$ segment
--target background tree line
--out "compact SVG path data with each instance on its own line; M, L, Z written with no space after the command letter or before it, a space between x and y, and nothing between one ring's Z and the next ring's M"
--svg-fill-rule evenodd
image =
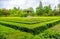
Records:
M36 11L33 11L35 10L31 7L27 9L23 9L23 10L19 8L21 7L16 8L15 6L13 9L6 9L4 8L0 9L0 16L4 16L9 17L7 16L12 17L21 17L34 16L60 16L60 4L56 5L59 7L58 8L57 10L55 5L55 8L53 10L50 4L47 6L45 6L43 7L41 0L40 3L38 7L36 7Z

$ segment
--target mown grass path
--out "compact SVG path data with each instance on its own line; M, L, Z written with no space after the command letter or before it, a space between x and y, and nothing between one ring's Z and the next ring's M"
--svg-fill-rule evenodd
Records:
M55 25L52 29L56 32L59 33L60 33L60 24Z

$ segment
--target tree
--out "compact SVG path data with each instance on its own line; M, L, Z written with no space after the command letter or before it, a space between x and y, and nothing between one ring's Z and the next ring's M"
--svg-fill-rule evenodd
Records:
M58 14L58 10L57 10L55 5L53 12L52 10L52 15L55 16L59 15Z
M21 11L19 6L18 8L14 7L14 8L9 10L10 16L20 16Z
M33 16L34 16L34 10L31 6L30 8L27 9L30 10L30 15Z
M43 15L43 8L41 0L40 3L38 7L36 9L36 14L39 16Z
M60 2L58 5L59 13L60 15Z
M50 16L52 12L52 8L49 6L51 5L47 6L44 6L43 10L44 14L45 15Z
M27 13L23 11L21 11L20 16L21 17L27 17Z
M10 15L7 9L3 8L4 9L0 9L0 16L9 16Z

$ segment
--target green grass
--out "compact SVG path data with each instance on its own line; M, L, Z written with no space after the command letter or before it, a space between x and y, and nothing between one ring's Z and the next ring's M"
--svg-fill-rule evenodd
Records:
M55 28L57 29L55 30L49 28L54 28L54 26L60 23L60 18L58 17L29 17L31 18L25 17L0 17L0 39L6 39L4 38L9 39L60 39L59 36L60 38L60 33L55 33L56 30L58 31L60 30L58 28L57 30L58 27Z
M32 39L33 35L29 33L25 32L22 32L18 30L15 30L11 28L0 25L0 39Z
M58 30L55 28L60 26L57 25L53 27L46 30L38 35L37 35L32 39L60 39L60 30L59 32L60 29L58 27ZM60 24L59 23L59 25L60 25Z
M25 27L31 29L32 28L32 29L39 26L45 25L46 23L49 23L50 21L57 20L56 18L52 19L51 18L47 19L46 18L44 19L42 18L42 20L38 20L41 19L41 18L36 19L40 22L35 24L32 24L32 22L30 22L31 24L30 25L28 21L26 21L27 22L27 24L24 24L24 20L29 20L24 18L24 20L21 17L20 20L18 20L19 18L17 20L20 21L22 20L23 23L16 23L15 17L13 20L14 22L10 22L13 19L11 18L10 19L8 18L8 20L7 20L7 18L4 19L4 18L2 18L0 19L0 22L7 23L7 24L16 25L16 26ZM35 23L34 20L33 23ZM43 21L42 23L41 21ZM2 20L5 20L5 21ZM34 19L35 20L35 18ZM50 20L48 21L48 20ZM5 22L5 21L7 21ZM30 20L30 19L29 19ZM59 19L58 20L59 20ZM8 22L7 22L8 21ZM37 21L36 21L37 22ZM29 27L28 27L29 26Z
M25 32L33 33L35 35L35 34L39 34L39 32L41 32L49 28L52 27L52 24L53 26L56 25L56 24L59 20L53 20L48 22L44 22L39 24L32 25L30 26L28 25L28 26L26 25L23 26L23 24L21 25L22 24L12 23L12 22L4 22L4 21L0 21L0 24L11 28L17 29ZM55 22L57 22L55 23ZM29 26L29 27L28 27Z

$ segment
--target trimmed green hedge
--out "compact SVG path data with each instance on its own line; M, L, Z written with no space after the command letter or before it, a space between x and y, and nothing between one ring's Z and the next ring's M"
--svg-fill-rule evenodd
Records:
M60 20L53 20L53 21L41 23L38 27L38 25L36 26L31 25L33 26L29 26L31 28L28 28L28 26L27 27L23 26L22 27L19 23L19 27L18 25L11 22L8 22L0 21L0 24L5 26L13 28L17 30L19 30L30 33L33 33L33 35L40 34L38 33L42 32L47 29L51 27L52 27L58 23L59 23ZM32 27L33 27L33 28L32 29Z
M25 32L24 32L17 30L7 27L6 27L2 25L0 25L0 39L32 39L33 37L33 35L29 33Z

